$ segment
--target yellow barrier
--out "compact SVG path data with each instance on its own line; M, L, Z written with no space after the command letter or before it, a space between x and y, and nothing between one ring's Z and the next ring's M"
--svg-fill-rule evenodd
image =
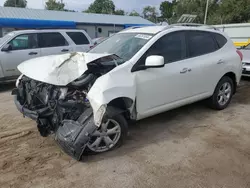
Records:
M246 42L234 42L234 45L237 47L245 46L249 44L250 44L250 39Z

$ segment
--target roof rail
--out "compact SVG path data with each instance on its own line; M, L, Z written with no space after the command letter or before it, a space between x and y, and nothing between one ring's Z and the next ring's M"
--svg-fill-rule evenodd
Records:
M211 25L200 24L196 23L178 23L176 24L172 24L169 26L180 26L195 27L202 27L207 29L211 29L218 30L217 28Z
M123 31L130 30L138 28L144 27L146 26L133 26L123 29Z

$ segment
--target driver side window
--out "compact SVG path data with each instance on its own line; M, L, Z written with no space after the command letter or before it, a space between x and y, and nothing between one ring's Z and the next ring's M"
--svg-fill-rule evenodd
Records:
M175 32L167 34L154 43L148 50L141 59L139 63L141 65L145 64L146 59L148 56L155 55L159 55L164 57L165 64L170 63L184 59L186 56L185 37L185 33L182 31L178 32Z
M24 35L20 35L16 37L7 44L10 44L12 48L12 50L18 50L31 49L39 47L36 45L38 44L37 41L37 35L35 34L22 34Z

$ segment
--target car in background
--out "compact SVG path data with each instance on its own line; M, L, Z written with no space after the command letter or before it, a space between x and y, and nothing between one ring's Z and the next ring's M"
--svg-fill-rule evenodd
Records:
M93 42L95 46L99 44L108 38L104 37L98 37L100 38L96 38L92 39Z
M239 49L243 55L243 62L242 60L243 65L242 76L245 76L250 77L250 44L249 44L245 46L244 46Z
M17 68L19 64L27 60L44 56L61 54L73 52L85 52L93 47L93 43L91 39L87 33L83 30L58 30L52 29L54 30L24 30L14 31L9 33L3 37L0 41L0 83L3 82L10 81L17 78L20 74Z

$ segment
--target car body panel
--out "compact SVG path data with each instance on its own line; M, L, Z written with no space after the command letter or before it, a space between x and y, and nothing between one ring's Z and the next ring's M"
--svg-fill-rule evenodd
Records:
M250 43L248 46L242 49L240 49L241 52L243 56L243 61L242 59L243 65L243 73L242 71L243 76L248 76L249 78L250 74L250 47L249 49Z
M18 66L18 70L23 74L35 80L55 85L61 86L65 86L71 82L78 78L88 69L87 64L93 61L102 57L108 56L111 54L98 54L78 52L76 53L71 53L59 55L55 55L47 56L29 60L22 63Z
M234 70L241 70L241 66L240 59L232 42L227 38L229 41L223 48L213 53L183 60L183 61L166 64L165 67L157 69L153 68L132 73L130 73L135 63L158 39L167 34L177 30L180 28L172 28L157 34L146 43L131 60L121 65L104 75L98 78L88 93L88 97L94 112L94 118L97 125L101 125L102 116L108 103L114 99L124 97L129 98L136 103L137 115L137 119L143 118L186 104L206 98L212 95L215 87L224 74L228 72L234 72L236 75L238 83L242 74ZM36 80L56 85L66 85L83 74L87 69L86 63L92 61L96 58L106 56L99 54L95 57L90 58L90 60L85 60L91 53L76 53L57 56L50 56L29 61L22 64L18 67L23 74ZM192 70L187 74L180 74L183 68L187 68ZM38 66L42 68L38 72L32 71ZM234 53L228 55L228 50L234 51ZM222 64L218 63L220 60L224 60ZM134 29L135 32L140 29ZM237 66L236 61L240 63ZM66 63L61 66L62 62ZM162 29L157 27L157 30ZM210 75L213 71L213 76ZM190 28L185 29L190 30Z

